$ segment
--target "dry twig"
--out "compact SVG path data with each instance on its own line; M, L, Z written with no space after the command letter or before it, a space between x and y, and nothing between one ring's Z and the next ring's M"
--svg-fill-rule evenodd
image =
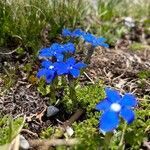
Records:
M30 134L36 137L38 137L38 134L31 131L27 129L22 129L21 132L29 133Z
M29 143L31 147L34 147L45 146L43 145L48 146L57 146L64 145L69 146L79 144L79 141L76 139L52 139L48 140L30 140Z

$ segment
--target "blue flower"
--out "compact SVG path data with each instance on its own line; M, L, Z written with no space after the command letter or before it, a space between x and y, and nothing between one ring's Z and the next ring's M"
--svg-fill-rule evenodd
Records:
M80 69L81 69L87 66L87 65L82 62L77 62L77 64L75 58L71 57L67 59L66 62L57 62L56 65L57 73L60 75L66 74L70 74L71 75L75 78L79 77L80 73Z
M106 39L102 37L98 37L100 38L95 38L92 43L94 47L101 46L107 48L110 46L106 43L105 44Z
M37 76L38 78L45 77L47 83L50 83L55 77L56 76L55 63L53 63L49 61L46 60L42 62L42 67L44 68L39 69L38 74L37 72Z
M65 63L67 62L58 62L52 63L51 61L45 60L41 63L42 68L40 69L39 70L37 74L37 76L38 78L45 77L47 83L51 83L54 78L58 75L58 76L68 74L69 72L67 67L69 66ZM82 66L81 67L82 69Z
M45 48L41 49L39 53L39 57L44 57L48 58L50 57L54 57L58 60L56 61L63 61L64 55L62 54L63 52L63 46L61 44L56 43L52 44L49 48Z
M105 90L106 94L106 98L98 103L96 106L96 109L100 111L103 111L103 113L100 119L99 128L101 130L105 132L109 132L112 131L118 127L119 123L119 116L121 116L128 124L132 123L135 118L135 115L132 109L134 107L137 105L137 101L134 95L129 93L127 93L123 96L120 95L118 91L114 90L115 89L106 88Z
M80 29L76 29L73 31L72 32L68 29L63 29L62 31L62 35L65 37L69 36L70 37L79 37L84 34L86 33Z
M87 33L82 36L82 37L84 41L91 43L93 43L94 39L95 41L95 36L89 33Z
M84 41L89 43L93 46L95 47L100 46L108 48L109 46L106 42L105 44L106 39L102 37L96 37L93 35L89 33L85 34L82 36L82 37Z
M75 51L75 45L73 43L69 42L63 45L63 52L74 53Z
M62 35L66 37L67 36L76 38L81 37L84 41L89 43L94 47L101 46L107 48L110 46L106 43L105 44L106 39L102 37L97 37L92 34L88 32L86 32L80 29L76 29L73 31L72 32L68 29L63 29L62 34Z
M73 43L69 42L65 44L60 44L56 43L52 44L49 48L45 48L41 49L39 53L39 57L45 57L47 58L52 57L56 58L57 62L62 62L64 58L64 53L74 53L75 51L75 45Z
M85 32L80 29L76 29L72 32L71 36L74 37L79 37L85 35L83 34L87 34Z
M51 57L51 50L48 46L48 48L42 48L39 52L39 57Z
M71 36L72 33L71 32L69 29L63 29L62 32L62 34L64 37Z
M85 68L87 65L82 62L77 62L77 64L75 58L71 57L70 58L66 60L67 70L68 70L68 74L70 74L75 78L79 77L80 73L80 69Z

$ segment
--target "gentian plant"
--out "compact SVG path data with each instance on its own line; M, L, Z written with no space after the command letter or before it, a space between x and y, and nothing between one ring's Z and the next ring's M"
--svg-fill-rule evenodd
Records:
M56 84L57 84L56 80L58 79L58 76L68 76L67 79L69 82L69 87L72 87L70 91L73 91L71 92L72 94L70 95L76 95L74 90L75 83L74 79L79 77L80 73L80 70L86 67L92 55L94 48L98 46L108 47L108 44L104 43L105 41L105 39L101 37L95 37L95 36L80 29L76 29L73 31L68 30L70 29L63 29L62 34L63 37L69 37L70 39L71 40L66 43L54 43L50 46L45 48L42 48L39 52L39 58L42 59L41 64L42 68L38 70L37 77L39 78L44 77L46 81L46 83L51 83L51 91L55 91ZM90 50L89 51L84 61L86 62L86 63L78 61L74 58L76 51L76 46L74 41L76 38L84 40L84 42L87 42L91 44L92 50ZM55 83L54 81L55 79Z
M91 46L92 47L88 49L88 51L85 61L86 63L90 63L91 58L93 54L95 48L99 46L101 46L107 48L110 46L106 43L105 44L106 40L106 39L102 37L97 37L92 34L88 32L86 32L80 29L76 29L73 31L72 31L68 29L64 29L62 32L62 35L65 37L69 37L73 39L77 39L75 38L82 39L85 43L89 43Z
M118 126L120 121L119 120L120 115L128 124L132 123L135 118L135 115L132 109L133 108L136 106L137 106L137 101L134 95L129 93L127 93L123 96L120 95L118 91L108 88L105 89L106 93L106 98L98 103L96 106L96 110L103 111L102 117L101 115L100 120L99 129L103 131L103 132L107 132L114 131Z
M90 33L84 31L80 29L76 29L72 31L68 29L63 29L62 33L62 37L64 38L65 43L61 42L62 43L55 43L48 47L42 48L39 52L39 57L41 61L41 67L37 73L38 78L44 77L47 84L50 84L51 87L50 92L50 103L56 103L57 97L56 99L58 83L64 88L68 87L70 94L70 99L78 106L76 91L76 87L78 80L77 79L87 66L90 62L91 57L96 47L101 46L105 48L109 47L107 43L105 43L106 39L102 37L97 37ZM99 128L100 132L104 133L105 136L104 141L105 145L104 148L108 150L109 141L112 136L108 136L109 133L113 133L117 128L121 122L120 117L125 120L125 124L124 129L122 133L122 137L120 141L119 147L122 147L124 134L126 127L126 123L129 124L133 122L135 118L135 114L134 113L133 108L137 106L137 100L133 94L129 93L122 95L116 90L109 88L105 88L106 98L98 103L96 106L96 110L103 112L99 120ZM78 51L77 46L77 41L81 40L83 41L83 45L89 43L90 47L86 56L84 60L80 61L76 59L76 55Z
M106 94L106 98L98 103L96 106L96 110L100 111L104 111L103 112L99 120L99 128L101 132L105 134L109 132L114 132L119 125L120 121L120 119L118 118L122 117L125 121L125 123L124 128L122 133L122 137L120 141L119 147L122 148L123 144L124 133L126 129L126 125L129 124L130 124L134 121L135 117L135 114L133 110L137 105L137 100L134 95L130 93L125 93L122 97L118 91L110 88L106 88L105 90ZM111 140L107 138L106 138L105 140ZM107 143L109 143L109 141L104 141Z

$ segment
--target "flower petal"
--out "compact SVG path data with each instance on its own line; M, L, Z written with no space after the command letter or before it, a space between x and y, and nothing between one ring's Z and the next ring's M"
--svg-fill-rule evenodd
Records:
M86 67L87 65L82 62L77 62L79 63L76 63L73 67L77 69L80 69Z
M82 36L86 43L87 42L88 42L92 44L94 42L92 41L96 39L95 38L92 34L88 33L86 34L85 34Z
M71 75L75 78L79 77L80 73L81 72L77 69L73 69L75 68L69 70Z
M100 125L99 126L100 130L104 131L105 132L110 132L117 128L119 124L119 118L118 113L114 112L109 110L109 111L104 112L101 117L100 120Z
M97 40L98 43L101 43L106 42L106 38L100 37L98 37Z
M37 77L39 78L46 75L47 69L43 68L41 70L40 68L38 72L37 73Z
M67 65L63 62L57 62L55 63L54 64L55 68L58 75L61 75L69 73L68 72Z
M135 107L137 104L137 100L133 94L127 93L122 97L122 98L120 102L120 105L123 106Z
M51 57L52 55L51 50L50 52L50 48L44 48L39 51L39 56L42 57Z
M59 53L55 55L56 58L58 62L62 62L64 57L64 55L63 54L59 54Z
M118 91L110 88L106 88L105 91L108 99L111 103L120 102L121 98L121 96Z
M84 34L84 33L85 32L80 29L75 29L72 33L72 37L79 37Z
M40 49L39 53L44 53L50 50L50 49L51 48L48 47Z
M52 73L52 71L50 74L46 76L46 83L51 83L55 76L55 72Z
M68 66L74 65L76 62L75 58L73 57L71 57L67 59L66 62Z
M134 114L133 110L126 107L123 107L120 112L120 116L123 117L124 120L129 124L133 122L135 118L135 114Z
M63 29L62 31L62 35L65 36L71 36L71 31L68 29Z
M102 43L98 45L104 47L106 48L109 48L109 45L106 43Z
M55 53L60 54L63 52L63 45L57 43L53 43L50 48L51 48L51 50L55 56Z
M67 52L74 53L75 51L75 45L73 43L69 42L66 44L64 44L64 51Z
M39 78L43 76L45 77L47 83L50 83L53 79L55 75L55 71L48 69L43 68L39 70L37 74L38 79Z
M106 99L105 99L101 101L96 105L96 110L103 111L104 111L110 108L111 103Z
M43 52L39 54L39 57L51 57L52 55L48 50L47 52Z
M41 65L43 66L41 67L49 68L50 64L51 66L52 64L53 63L47 60L43 60L45 61L42 61Z

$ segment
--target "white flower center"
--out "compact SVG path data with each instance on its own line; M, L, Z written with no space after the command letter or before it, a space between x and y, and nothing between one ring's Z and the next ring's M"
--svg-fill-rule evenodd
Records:
M73 69L72 65L70 68L71 69Z
M53 69L55 67L51 65L50 67L49 65L49 69Z
M110 107L113 111L118 112L119 112L121 108L121 105L117 103L113 103L113 105L112 103Z

